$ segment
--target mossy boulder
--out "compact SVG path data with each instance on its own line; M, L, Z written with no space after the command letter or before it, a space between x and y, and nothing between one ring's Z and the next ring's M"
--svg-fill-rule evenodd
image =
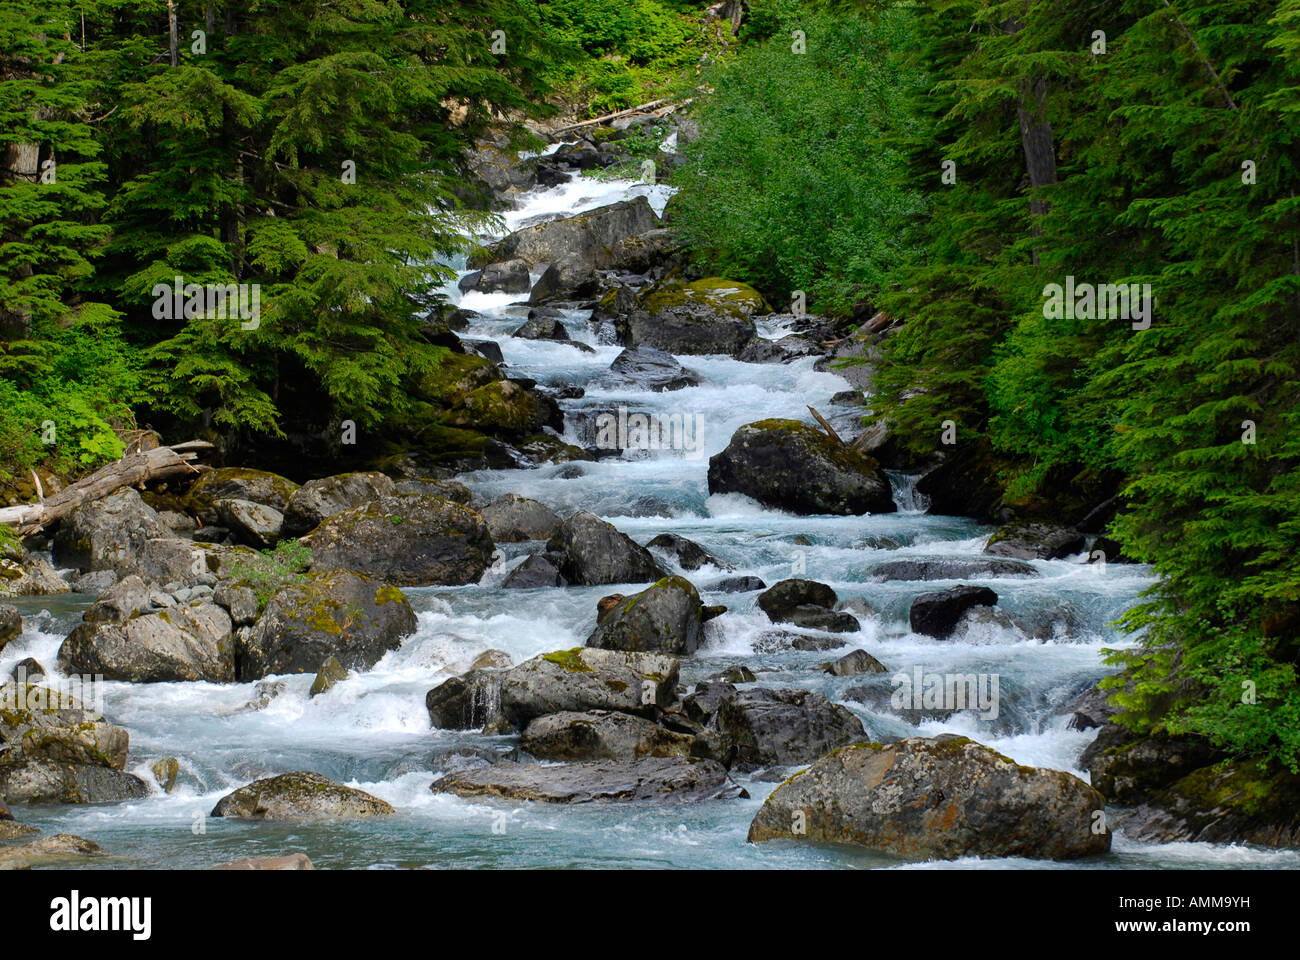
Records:
M1172 736L1163 733L1137 738L1115 722L1109 722L1103 728L1096 740L1080 759L1081 766L1089 770L1092 785L1110 801L1127 806L1141 803L1195 771L1221 760L1221 755L1205 739L1188 736Z
M391 815L396 812L389 803L359 789L348 787L313 772L295 772L262 779L241 788L222 798L210 813L214 817L232 817L241 819L290 822L312 822L349 819L365 819Z
M677 355L739 355L757 336L752 316L770 311L761 295L746 285L717 278L707 278L692 283L670 280L649 288L638 297L637 309L615 318L615 328L626 347L649 346Z
M414 632L418 621L403 592L378 580L343 569L310 574L305 582L282 587L272 595L256 625L239 633L236 656L238 675L241 682L281 673L314 673L331 657L346 670L368 670L389 651L399 648L403 639Z
M364 471L329 476L308 481L293 494L285 511L284 524L287 533L299 535L309 532L329 517L378 498L395 495L398 491L395 482L384 474L376 471Z
M187 511L209 523L218 523L214 501L226 499L238 499L264 505L283 513L298 484L276 473L240 467L223 467L206 472L190 487L184 502Z
M741 427L732 437L727 447L709 460L708 487L711 494L738 493L750 496L761 504L799 514L859 515L866 513L889 513L895 511L890 485L875 460L835 440L820 429L795 420L775 419L755 422Z
M412 385L412 393L417 398L437 405L446 406L456 403L472 391L489 383L503 379L503 375L491 361L479 355L470 353L451 353L444 356L438 366L421 374Z
M60 565L74 567L79 570L114 570L120 574L134 572L138 569L138 555L148 540L178 538L160 519L156 511L145 503L134 489L128 487L119 490L108 496L82 504L60 519L52 544L54 561Z
M470 257L469 266L473 269L512 259L521 259L531 265L554 262L566 256L580 258L583 266L591 270L608 268L612 262L612 249L622 238L643 233L659 227L659 219L643 196L590 210L570 217L551 220L516 231L490 247Z
M533 391L512 380L498 380L475 389L466 395L461 403L449 410L444 421L452 427L477 429L488 433L516 436L535 434L547 427L563 429L563 416L557 403L553 398Z
M1110 847L1110 833L1096 828L1106 801L1079 778L1061 771L1023 766L967 738L948 735L933 739L913 738L892 744L862 743L834 751L780 785L769 797L750 825L749 842L781 839L799 842L855 844L889 856L917 860L946 860L969 856L1068 859L1105 853Z
M21 635L23 627L21 615L15 607L7 605L0 605L0 651L8 643Z
M432 496L413 494L401 494L380 498L330 517L303 540L312 552L315 570L342 569L351 570L401 586L437 584L456 585L478 582L490 563L495 548L487 527L480 515L464 505Z
M1035 521L1017 521L1005 525L991 536L984 549L985 554L1022 560L1063 558L1079 553L1085 549L1085 536L1075 530L1050 523Z
M586 641L586 646L610 650L664 653L678 656L694 654L699 645L702 628L702 602L693 584L681 577L673 576L663 579L646 590L620 600L600 619L598 625Z
M728 782L725 768L714 760L674 757L648 757L629 762L603 761L563 764L507 763L446 775L430 785L434 793L449 793L465 797L492 797L568 804L589 802L636 801L661 801L684 802L737 798L749 794Z
M482 509L481 514L495 542L501 543L508 542L512 543L533 540L548 540L558 532L562 522L560 517L542 503L513 494L507 494Z

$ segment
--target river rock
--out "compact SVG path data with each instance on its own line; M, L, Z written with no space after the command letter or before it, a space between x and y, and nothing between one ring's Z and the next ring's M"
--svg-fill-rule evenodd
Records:
M774 419L755 422L739 428L723 451L710 459L708 474L709 493L742 493L762 504L800 514L857 515L867 513L890 513L896 510L889 483L873 459L831 439L825 432L798 421Z
M108 587L98 599L83 614L83 620L88 623L121 623L138 614L151 612L154 607L151 598L152 589L138 576L129 575Z
M716 714L722 703L732 698L737 692L737 687L732 682L712 681L701 681L696 684L695 691L682 699L682 711L688 719L700 724L707 724Z
M995 606L998 599L995 592L986 587L964 585L919 595L912 602L909 613L910 626L914 632L944 640L952 634L965 611L974 606Z
M529 305L538 305L560 298L572 299L589 295L597 291L597 281L591 262L580 255L566 254L548 265L533 286L528 299Z
M218 522L214 503L222 499L239 499L265 505L283 514L298 485L284 477L270 472L239 467L222 467L204 473L190 488L185 497L185 508L208 524Z
M528 588L565 586L569 583L559 570L560 556L540 552L531 555L509 573L502 584L502 588Z
M256 592L251 587L229 582L222 582L215 588L212 598L214 603L226 610L235 626L247 626L256 622L260 607Z
M906 859L953 859L966 856L1065 859L1104 853L1110 848L1110 833L1094 833L1095 814L1104 809L1104 798L1078 778L1061 771L1022 766L967 738L947 736L934 739L913 738L892 744L857 744L827 755L774 790L752 822L748 837L751 843L783 838L815 843L849 843Z
M608 373L599 378L598 385L607 389L629 389L661 392L672 391L700 385L701 380L698 374L688 370L671 354L652 346L641 345L623 350L611 364Z
M314 673L327 658L334 657L346 670L369 670L388 652L399 648L403 639L415 631L418 620L402 590L348 570L333 570L309 575L307 581L282 587L272 595L256 625L239 634L237 645L238 675L242 683L276 673Z
M474 498L472 493L466 485L457 481L432 478L409 478L395 482L397 493L432 495L466 505L472 505Z
M766 583L760 578L753 576L737 576L725 578L705 587L706 590L729 593L740 593L766 589Z
M935 558L920 557L886 561L875 566L871 571L872 579L878 581L952 580L1009 577L1037 578L1041 574L1029 563L1016 559L984 558L972 559L951 557Z
M488 293L495 292L518 293L529 293L532 284L529 272L529 264L518 258L489 264L482 270L475 288L479 292Z
M658 218L643 196L590 210L570 217L556 219L517 230L470 260L470 267L517 258L529 264L554 263L566 256L577 258L585 269L605 269L611 264L610 250L618 240L631 235L644 233L659 226Z
M304 539L313 556L314 570L338 568L351 570L402 586L435 584L458 585L477 582L487 569L495 549L483 518L466 506L431 496L400 494L380 498L329 517Z
M848 642L837 636L818 634L807 634L786 630L773 630L760 632L752 641L752 648L755 653L770 653L794 650L823 652L843 648ZM812 610L818 608L806 608Z
M284 512L285 532L299 535L311 531L326 519L344 511L382 497L389 497L399 493L394 481L382 473L370 471L341 474L309 481L292 495Z
M219 522L232 532L242 542L260 548L272 547L280 538L285 518L282 513L274 508L247 500L230 498L213 501L213 507L218 516Z
M23 549L21 559L16 561L0 558L0 589L11 597L56 595L70 592L70 586L42 555Z
M445 414L446 425L464 429L483 430L519 439L543 432L548 427L558 431L563 429L563 414L554 398L536 391L531 381L505 379L494 381L471 391Z
M1089 770L1092 786L1110 801L1127 806L1139 804L1187 775L1220 759L1222 755L1203 739L1190 736L1172 736L1161 734L1140 738L1114 723L1107 723L1092 746L1080 759L1080 765Z
M990 539L984 550L987 554L1024 560L1039 559L1056 559L1070 556L1085 550L1085 537L1077 531L1048 523L1025 521L1019 521L1008 524L997 531Z
M803 336L792 334L774 340L757 337L751 341L737 354L736 359L743 362L765 364L794 362L794 360L810 356L819 356L825 351L820 345Z
M82 570L111 569L120 573L137 571L137 552L151 539L178 539L159 519L156 511L145 503L134 489L127 487L100 499L81 504L61 519L53 540L54 562Z
M836 676L854 676L871 673L887 673L887 668L882 663L862 649L851 651L825 667L826 672Z
M696 570L707 564L723 569L728 569L730 565L710 554L698 544L684 537L670 533L665 533L656 536L647 544L647 548L668 551L674 555L679 566L685 570Z
M772 622L788 622L796 609L809 606L831 610L835 605L838 598L834 590L827 585L819 582L800 578L789 578L778 582L756 598L758 605Z
M332 655L325 659L318 671L309 691L309 696L313 698L329 691L338 683L349 678L349 671L341 665L336 657Z
M684 802L739 797L743 791L728 782L725 767L712 760L675 757L650 757L630 762L605 761L548 765L528 763L504 763L445 776L430 785L434 793L450 793L466 797L488 796L556 803L647 800Z
M559 570L569 583L580 585L595 585L657 581L665 575L648 551L610 524L584 511L579 511L562 523L559 531L547 546L547 551L559 556Z
M500 710L501 672L497 670L478 668L459 676L450 678L427 692L425 701L432 725L440 729L471 730L486 729L507 731L512 727Z
M58 666L64 673L99 674L106 679L138 683L188 681L226 683L235 681L235 658L232 621L225 610L212 603L201 602L174 606L156 612L133 616L123 621L82 622L70 634L59 649Z
M563 711L613 710L655 719L657 711L668 707L676 697L679 663L675 657L651 653L634 653L585 647L540 655L500 674L500 711L512 726L522 731L533 718Z
M295 772L257 780L223 797L212 810L211 816L270 821L305 822L346 819L360 819L391 815L396 812L390 804L361 790L341 785L313 772Z
M21 615L15 607L7 605L0 605L0 651L8 643L21 635L23 627Z
M507 494L482 509L481 515L494 541L499 543L535 540L548 540L559 531L562 521L556 513L542 503L513 494Z
M611 267L627 273L646 274L658 267L671 267L683 247L680 237L672 230L662 227L622 238L613 245L610 252Z
M716 278L707 278L687 284L670 280L644 291L638 300L638 309L617 319L616 328L625 346L651 346L675 355L715 355L737 356L757 335L752 316L769 310L759 293L744 284Z
M525 728L519 744L520 748L537 759L554 761L634 760L644 757L686 757L691 755L694 737L670 731L646 719L615 711L597 711L575 712L567 711L536 718Z
M764 765L793 765L811 762L832 749L862 740L867 736L861 722L845 707L832 703L820 694L798 689L753 688L740 691L720 704L716 717L717 727L729 736L737 748L736 762Z
M569 335L557 311L535 309L530 311L528 320L513 332L512 336L518 338L536 340L566 341L570 339Z
M281 856L252 858L242 858L222 864L207 868L216 871L292 871L315 870L314 865L307 855L302 853L295 853Z
M92 841L72 834L57 834L16 846L0 847L0 870L30 869L34 867L59 866L69 866L77 861L108 856L108 852Z
M694 654L699 645L702 621L702 604L696 588L684 578L673 576L662 580L646 590L621 600L600 619L595 630L587 639L586 646L600 649L674 654L678 656Z

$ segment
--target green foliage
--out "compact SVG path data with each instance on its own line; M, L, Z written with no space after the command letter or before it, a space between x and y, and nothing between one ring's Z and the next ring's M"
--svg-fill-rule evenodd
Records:
M284 540L273 549L263 550L246 559L242 557L233 561L231 565L235 580L253 589L258 601L259 610L264 609L271 596L282 587L304 582L312 561L310 550L298 540Z
M803 290L821 310L844 310L865 293L880 288L888 271L907 252L895 224L921 212L918 192L897 187L902 157L891 141L911 126L903 92L921 82L921 71L890 56L890 50L909 44L911 14L905 11L834 18L793 7L771 40L751 46L707 78L717 91L701 109L702 136L686 148L687 165L673 177L681 192L673 200L674 224L712 272L750 282L775 303L787 304L793 290ZM807 53L793 53L789 33L796 26L806 33Z

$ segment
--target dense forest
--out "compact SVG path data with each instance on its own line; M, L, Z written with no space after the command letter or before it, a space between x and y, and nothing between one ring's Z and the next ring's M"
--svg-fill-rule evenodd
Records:
M1300 146L1300 0L953 0L831 3L767 0L703 7L687 0L345 0L340 4L16 0L0 7L0 473L11 503L34 496L30 476L69 481L121 456L133 430L212 440L227 461L279 469L286 462L381 467L414 453L445 467L484 449L484 426L443 403L468 363L435 332L452 308L438 292L499 210L472 189L467 153L491 137L515 150L541 150L537 122L579 123L652 101L679 102L699 132L657 176L675 189L667 220L689 254L687 274L743 280L776 309L826 316L842 331L873 329L866 356L875 384L860 415L891 438L877 456L914 470L943 455L934 509L991 522L1065 520L1114 544L1110 559L1151 563L1160 580L1122 621L1142 642L1111 655L1120 720L1135 734L1197 735L1229 757L1300 770ZM206 309L158 310L157 286L258 284L261 314L244 324ZM344 450L345 422L363 438Z

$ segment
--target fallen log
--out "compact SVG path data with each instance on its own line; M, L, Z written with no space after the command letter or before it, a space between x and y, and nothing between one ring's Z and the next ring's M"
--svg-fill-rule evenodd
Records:
M551 131L551 135L555 136L588 126L638 113L657 111L667 106L671 106L675 110L692 102L694 98L689 98L679 102L674 102L669 99L654 100L634 107L625 109L556 129Z
M807 408L829 436L838 445L842 446L844 442L826 419L815 409L810 404Z
M161 446L142 452L130 453L118 461L104 466L89 476L36 503L0 508L0 524L12 525L18 535L25 536L36 532L84 503L102 498L126 486L140 486L146 483L186 475L195 475L211 468L196 462L201 454L214 447L206 441L193 440L173 447Z

